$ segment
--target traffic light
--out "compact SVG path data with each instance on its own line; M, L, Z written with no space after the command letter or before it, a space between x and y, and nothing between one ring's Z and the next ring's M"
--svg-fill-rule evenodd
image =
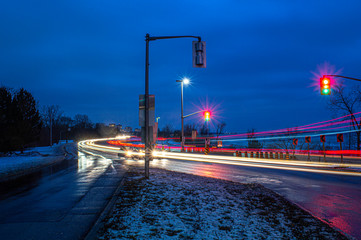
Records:
M205 111L204 114L204 119L205 121L209 121L211 116L211 115L210 111Z
M206 68L206 43L203 41L194 41L192 42L193 60L193 67L202 68Z
M331 93L331 83L330 78L323 76L324 77L320 78L320 87L321 95L330 95Z

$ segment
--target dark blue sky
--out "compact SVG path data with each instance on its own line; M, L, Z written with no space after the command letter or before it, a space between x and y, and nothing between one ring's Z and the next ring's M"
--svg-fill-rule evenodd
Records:
M144 93L145 33L155 36L168 35L199 35L207 44L207 69L192 69L191 39L159 40L150 43L150 92L156 95L156 116L160 116L160 127L169 122L176 128L180 128L180 87L175 81L185 76L191 79L192 85L185 88L185 114L197 111L200 105L216 105L217 120L226 122L228 131L244 131L251 127L262 130L290 127L328 119L333 115L326 109L327 97L323 96L313 86L312 71L317 71L317 66L326 62L343 69L343 75L361 77L361 1L186 1L76 1L72 0L52 1L27 1L13 0L0 3L0 85L15 88L23 87L31 91L41 105L60 105L66 115L73 116L78 113L89 115L93 122L113 122L138 127L138 95ZM199 116L185 120L198 122Z

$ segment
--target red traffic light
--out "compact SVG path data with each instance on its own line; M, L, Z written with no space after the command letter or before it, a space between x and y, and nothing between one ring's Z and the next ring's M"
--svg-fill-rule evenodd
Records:
M210 111L205 111L203 115L204 115L204 119L205 121L209 121L211 116L211 115Z
M330 78L323 76L324 77L320 78L320 87L321 95L330 95L331 93L331 82Z

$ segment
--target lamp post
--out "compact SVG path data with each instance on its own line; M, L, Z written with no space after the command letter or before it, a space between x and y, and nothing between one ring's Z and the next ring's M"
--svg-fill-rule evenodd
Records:
M189 84L189 82L190 82L188 78L184 78L181 80L176 80L176 82L180 82L181 84L181 151L184 152L184 123L183 106L183 88L184 84Z

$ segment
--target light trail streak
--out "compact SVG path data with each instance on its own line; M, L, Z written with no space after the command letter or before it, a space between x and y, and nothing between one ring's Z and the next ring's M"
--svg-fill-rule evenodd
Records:
M299 127L289 128L285 130L281 129L282 130L273 130L269 131L259 132L252 133L252 135L261 135L265 136L270 135L272 136L285 135L285 134L290 135L297 133L298 134L302 133L319 132L325 132L333 130L340 129L349 128L350 126L351 125L347 125L330 128L324 128L327 127L332 126L349 123L351 123L355 120L345 120L343 121L335 122L322 125L305 128ZM249 133L241 133L243 134L231 135L226 135L215 137L208 137L213 141L217 141L213 139L216 139L220 138L243 137L247 137L251 134ZM198 137L198 139L204 139L207 137ZM356 121L361 119L361 117L357 118L355 118ZM193 139L190 137L186 137L186 139ZM177 138L166 138L169 139L179 139ZM157 139L160 140L165 140L163 139ZM294 135L292 136L296 136L298 135ZM320 133L321 135L324 134Z
M209 159L205 159L188 157L173 156L170 158L174 159L183 160L194 161L211 163L215 163L233 165L255 167L267 168L284 170L297 171L310 172L328 174L346 175L351 176L360 176L361 178L361 173L355 172L349 172L345 171L339 172L341 171L325 170L312 169L297 167L287 167L283 166L267 165L239 162L232 162L225 160L214 160L210 161Z
M341 171L329 170L323 168L331 168L335 166L342 167L348 167L361 168L361 164L341 164L319 163L314 163L302 161L282 161L274 160L254 159L250 159L238 157L233 157L212 155L194 154L184 153L164 152L160 152L156 151L152 154L156 157L176 159L179 160L193 161L215 163L234 165L253 167L258 167L284 170L299 171L321 173L344 175L361 176L360 172ZM95 150L116 153L120 153L140 156L144 156L144 152L139 152L123 151L118 148L95 144L96 141L105 141L110 139L98 139L96 140L90 140L79 142L78 145L84 148L87 148ZM320 168L322 169L312 169L312 167Z
M345 133L356 132L361 131L357 129L358 130L353 130L343 131L328 133L323 133L311 135L298 135L286 136L276 137L252 138L252 140L269 140L282 139L299 138L309 136L314 137L322 135L333 135ZM246 138L243 138L239 139L222 139L222 141L247 141L250 139ZM212 139L209 141L218 141L213 139Z
M211 152L227 153L233 153L236 151L259 152L259 151L264 152L282 152L289 151L292 155L292 153L296 153L298 155L304 155L308 154L308 150L295 149L284 150L282 149L268 149L264 148L260 150L254 149L240 148L234 149L236 148L210 148ZM361 152L357 150L328 150L324 152L329 156L335 158L340 156L332 156L334 155L338 155L342 154L348 158L359 159L358 155L361 155ZM117 141L109 140L108 143L112 145L116 145L126 147L131 147L135 148L140 149L144 148L144 144L138 144L128 143L129 140L122 141L118 140ZM202 147L198 147L194 146L186 145L185 149L189 152L203 151L205 149ZM170 150L180 150L180 147L174 146L170 146L159 144L155 147L158 149L162 149L164 147ZM319 156L322 157L323 151L319 150L309 150L311 156L315 157ZM238 141L247 140L249 139L240 139ZM335 133L330 133L326 135L331 135ZM320 136L318 135L310 135L313 136ZM233 141L231 140L224 140L227 141ZM135 138L130 138L133 139Z
M283 129L275 130L271 130L259 132L255 132L254 135L261 135L280 134L286 133L289 131L296 130L294 129L301 130L309 129L306 127L308 127L334 121L340 119L352 116L352 115L355 116L361 114L361 112L357 112L357 113L347 115L333 119L311 124L300 126L287 128ZM244 136L248 136L250 134L248 133L240 133L242 134L231 135L227 135L219 136L219 138L228 138ZM361 117L359 117L355 119L360 119ZM344 121L348 121L350 120L346 120ZM344 127L348 127L350 126L346 126Z
M220 160L235 161L250 162L255 163L276 164L283 165L300 166L317 167L328 168L333 165L340 165L338 164L333 164L321 162L317 163L318 162L296 161L289 160L285 161L268 159L253 158L253 159L241 157L233 157L225 156L209 155L199 154L181 153L165 152L162 156L169 157L184 157L186 158L190 156L198 158L215 160L214 159ZM361 164L352 164L353 167L357 167L361 168ZM343 166L349 165L347 164L340 164ZM160 156L162 155L157 155L158 151L155 156Z

